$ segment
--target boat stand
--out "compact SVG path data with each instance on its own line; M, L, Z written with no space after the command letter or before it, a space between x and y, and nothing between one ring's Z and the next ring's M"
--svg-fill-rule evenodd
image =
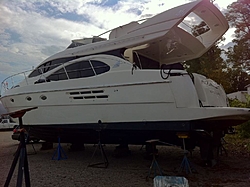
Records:
M28 153L28 155L32 155L37 154L37 153L34 146L33 141L31 142L29 141L30 135L29 136L29 131L28 129L27 142L26 140L26 145L29 144L32 146L34 153Z
M92 160L96 153L97 149L99 149L100 150L103 161L103 162L91 164L91 161L88 166L89 167L105 168L107 168L109 164L107 157L103 148L103 145L101 143L101 130L97 130L98 134L98 142L97 146L96 146L91 158L91 160ZM101 166L102 165L104 166Z
M221 138L220 146L217 148L217 156L224 154L222 153L224 152L227 157L228 155L228 153L225 147L224 148L224 144L226 144L227 143L224 138Z
M27 155L32 155L37 154L37 153L33 144L33 142L28 143L31 144L31 145L33 149L34 153L27 153ZM27 139L25 140L26 146L28 142L26 140L27 140L28 140L29 136L29 134L27 138ZM17 150L13 155L14 157L17 153Z
M146 180L148 180L152 172L153 170L154 172L154 178L157 174L157 169L162 177L163 173L159 166L159 165L156 159L157 152L156 149L156 143L160 141L157 139L152 139L154 140L150 140L146 141L146 142L151 144L152 148L152 153L153 159L151 164L150 167L148 174L146 178Z
M185 170L186 174L193 173L191 172L196 170L192 167L192 166L187 157L188 151L186 150L185 143L185 138L188 138L186 137L182 137L183 143L184 154L184 158L183 159L180 167L179 172L181 172Z
M33 149L34 153L28 153L28 155L32 155L37 154L37 153L33 144L33 142L30 143Z
M52 157L52 160L63 160L67 159L67 156L60 143L60 135L58 138L58 144L57 148L54 153ZM57 154L57 158L55 157Z
M11 167L6 180L4 187L8 187L10 183L12 177L19 157L19 163L17 181L16 186L19 187L23 186L22 185L23 175L24 173L26 187L30 187L30 179L28 162L26 146L25 137L25 133L24 135L25 130L23 127L23 123L22 118L25 113L29 111L38 108L36 107L32 107L34 108L30 108L13 112L11 113L3 114L2 116L8 115L14 118L18 118L19 122L20 130L20 142L19 144L12 163Z

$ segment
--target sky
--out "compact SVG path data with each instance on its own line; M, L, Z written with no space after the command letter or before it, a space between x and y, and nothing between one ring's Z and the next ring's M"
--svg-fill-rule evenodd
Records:
M85 37L91 37L102 33L115 27L153 15L182 4L189 2L191 0L102 0L0 0L0 82L10 75L23 71L29 70L35 67L48 57L58 52L63 50L70 44L72 39L79 39ZM237 0L215 0L214 4L223 12L226 11L227 6ZM225 34L226 40L224 43L225 46L232 41L233 29L231 29Z

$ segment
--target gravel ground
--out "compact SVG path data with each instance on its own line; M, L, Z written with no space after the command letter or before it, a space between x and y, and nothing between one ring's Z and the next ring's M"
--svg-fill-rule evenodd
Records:
M30 172L31 186L40 187L45 187L56 186L65 187L88 186L92 187L107 186L111 187L113 186L134 187L138 186L143 187L153 187L153 179L145 180L148 173L151 161L143 158L145 150L140 150L141 146L130 146L131 155L121 158L114 158L112 155L116 145L106 145L104 148L109 161L109 168L97 168L87 167L89 163L94 163L102 161L98 149L93 159L91 157L95 149L94 145L85 145L85 151L72 152L68 151L69 145L61 144L66 153L68 159L64 160L51 160L58 144L54 144L54 149L48 150L40 150L41 142L33 145L38 154L35 154L31 144L27 144L28 159ZM232 187L239 186L243 187L250 186L250 163L249 156L243 155L231 155L229 150L229 156L222 155L218 164L212 168L202 166L198 149L194 151L193 155L190 160L197 172L192 174L187 175L183 172L178 172L183 156L183 152L179 147L157 146L159 153L158 162L165 176L185 176L188 180L190 186L208 187L212 186L217 187ZM6 179L14 157L13 155L17 148L18 142L11 139L11 132L0 132L0 186L4 185ZM10 186L16 186L17 170L17 166L11 181Z

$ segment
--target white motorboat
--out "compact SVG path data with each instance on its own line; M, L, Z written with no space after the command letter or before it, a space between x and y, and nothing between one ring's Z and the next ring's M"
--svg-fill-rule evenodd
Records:
M144 21L134 22L116 28L111 31L108 40L98 37L73 40L71 45L66 49L46 59L30 73L25 72L5 79L2 84L1 100L8 112L12 112L33 107L39 108L26 113L23 118L23 122L26 127L30 127L35 136L48 141L57 141L57 135L61 137L61 142L75 142L92 143L96 142L96 130L102 130L102 143L114 143L143 144L147 140L155 138L177 144L181 142L176 134L182 132L189 134L191 144L195 144L205 134L211 135L222 134L231 126L240 124L250 119L249 109L228 107L226 95L222 87L213 81L201 75L196 74L190 75L184 70L179 62L199 57L207 51L228 29L228 24L221 12L210 2L205 0L188 3L166 11ZM192 27L188 27L190 17L194 20L206 23L206 32L198 36L192 33ZM15 77L19 77L24 74L24 80L15 84Z

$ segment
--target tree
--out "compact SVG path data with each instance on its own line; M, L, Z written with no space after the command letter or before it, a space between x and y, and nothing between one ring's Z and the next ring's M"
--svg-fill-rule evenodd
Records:
M228 68L227 72L228 78L227 76L228 84L227 89L227 93L230 93L238 91L242 91L246 89L245 86L249 84L249 76L247 72L246 71L242 71L242 69L234 68Z
M239 0L233 3L227 7L228 11L226 14L226 17L230 24L230 26L234 27L236 30L235 29L236 38L242 39L244 38L249 40L250 34L250 4L249 0Z
M248 73L247 73L250 69L250 0L238 0L228 6L228 12L226 13L226 17L231 27L235 27L235 39L233 40L234 46L229 48L226 53L227 57L227 63L231 68L231 72L230 76L232 85L235 89L234 91L244 90L246 85L250 84L250 79Z
M237 126L237 130L239 131L239 134L238 135L243 138L250 138L250 121L246 122L242 124L238 127ZM240 101L236 99L232 100L229 100L230 105L231 107L235 107L250 108L250 95L246 95L246 99L247 101L246 103L242 102L240 102Z

